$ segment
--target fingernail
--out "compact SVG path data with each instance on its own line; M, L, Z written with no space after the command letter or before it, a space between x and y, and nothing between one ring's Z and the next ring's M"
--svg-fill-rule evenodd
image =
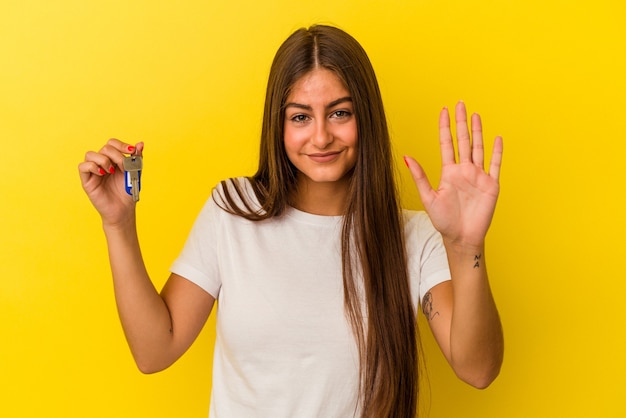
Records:
M99 167L99 171L100 175L105 175L106 173L104 169L100 168Z
M115 172L115 169L112 165L109 169L109 173L112 174Z
M133 146L128 146L128 150L129 152L133 152L135 149L135 147Z
M409 164L406 156L403 157L405 163L408 168L409 166Z

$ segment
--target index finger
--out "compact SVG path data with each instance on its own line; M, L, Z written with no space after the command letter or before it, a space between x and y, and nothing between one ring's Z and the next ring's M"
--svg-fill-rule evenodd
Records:
M439 124L439 137L440 147L441 153L442 165L455 164L455 152L451 133L449 112L447 107L445 107L440 111Z
M108 146L113 148L122 153L134 153L136 150L136 146L128 143L123 142L116 138L110 138L107 142L106 146L104 147ZM142 147L143 149L143 143L140 143Z
M121 141L115 138L112 138L107 141L106 145L100 150L101 154L106 156L119 167L123 167L123 160L125 155L129 154L141 156L143 151L144 146L143 142L140 142L136 145L132 145Z

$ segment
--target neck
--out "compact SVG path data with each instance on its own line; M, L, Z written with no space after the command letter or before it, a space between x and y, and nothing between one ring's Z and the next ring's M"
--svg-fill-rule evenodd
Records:
M339 181L331 182L323 182L319 183L310 181L311 180L302 176L298 180L298 184L291 197L291 205L295 208L302 211L313 214L327 216L336 216L345 214L350 179L348 175Z

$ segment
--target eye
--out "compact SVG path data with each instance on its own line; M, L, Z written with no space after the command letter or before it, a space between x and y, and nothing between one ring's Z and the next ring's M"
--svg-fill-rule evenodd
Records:
M336 110L338 111L334 111L331 115L331 118L346 119L352 116L352 114L350 111L346 110Z
M290 117L290 120L297 123L303 123L307 122L310 118L307 115L303 114L297 114Z

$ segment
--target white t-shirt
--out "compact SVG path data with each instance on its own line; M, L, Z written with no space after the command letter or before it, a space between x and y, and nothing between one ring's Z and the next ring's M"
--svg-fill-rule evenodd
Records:
M210 411L210 418L293 417L343 417L360 416L357 404L358 386L358 355L351 327L344 314L341 244L342 217L313 215L289 207L282 216L258 222L250 221L224 211L210 198L199 215L182 252L170 270L195 283L217 299L217 334L213 367L213 380ZM409 259L408 265L414 306L417 312L418 302L431 287L450 278L446 255L440 236L424 212L404 211L406 242ZM252 197L251 187L247 181L239 179Z

